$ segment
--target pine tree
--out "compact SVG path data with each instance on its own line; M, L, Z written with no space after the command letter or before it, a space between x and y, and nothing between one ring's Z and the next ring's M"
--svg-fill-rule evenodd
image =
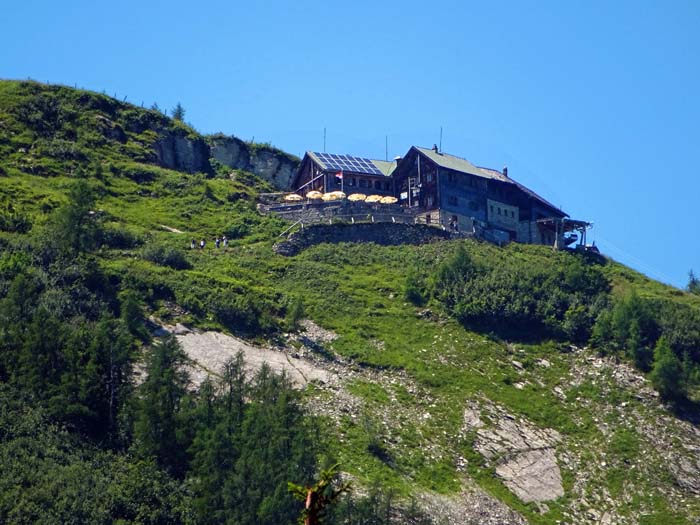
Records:
M700 280L695 275L692 269L689 272L689 281L687 287L687 291L696 295L700 295Z
M176 120L180 121L184 121L185 111L179 101L176 106L173 109L171 113L173 119Z
M179 430L181 401L185 394L189 378L183 367L186 362L186 355L174 336L170 336L153 346L148 356L146 368L147 378L140 388L140 400L138 413L135 425L135 436L139 450L143 455L155 457L158 463L177 475L184 472L186 456L183 447L178 438Z
M58 247L62 252L74 254L80 252L88 251L94 248L97 243L99 229L97 223L90 213L95 201L95 195L86 180L80 180L70 188L68 203L59 209L53 219L53 226L50 233L54 245Z

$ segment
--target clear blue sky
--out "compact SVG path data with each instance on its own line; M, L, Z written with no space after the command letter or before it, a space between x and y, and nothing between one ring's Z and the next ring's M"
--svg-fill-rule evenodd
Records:
M188 121L202 132L222 132L273 144L294 154L323 149L323 127L327 128L327 151L384 159L386 135L390 157L404 154L411 144L432 146L443 127L443 150L493 168L509 165L509 174L578 218L595 222L593 237L605 253L655 278L683 287L690 267L700 274L700 250L698 241L700 177L694 158L700 144L700 1L528 1L337 2L135 1L107 2L26 0L3 6L0 24L0 77L27 78L82 87L169 109L181 101Z

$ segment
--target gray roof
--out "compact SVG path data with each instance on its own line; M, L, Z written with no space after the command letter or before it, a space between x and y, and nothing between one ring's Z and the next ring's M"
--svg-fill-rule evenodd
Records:
M476 175L481 175L478 168L465 159L444 153L439 153L432 149L418 147L414 146L417 150L441 167L465 173Z
M495 178L514 185L529 196L539 201L546 206L558 211L567 216L569 216L565 212L539 195L535 192L513 179L504 175L499 171L488 168L479 167L479 170L485 174L490 174Z
M441 167L448 169L514 185L519 189L542 204L548 207L558 211L565 216L569 216L564 211L540 196L535 192L499 171L489 168L477 167L465 159L431 149L414 146L414 148Z
M387 161L377 160L371 159L371 161L384 175L389 176L393 173L397 166L397 161Z

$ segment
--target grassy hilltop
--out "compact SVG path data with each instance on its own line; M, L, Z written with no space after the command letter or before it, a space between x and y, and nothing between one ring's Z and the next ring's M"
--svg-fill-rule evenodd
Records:
M73 515L90 522L278 523L300 511L288 497L285 481L310 482L324 462L334 460L353 482L355 511L347 499L332 523L477 523L500 517L502 523L696 523L700 518L700 433L697 429L700 350L700 297L662 284L610 260L526 245L495 246L475 241L448 241L421 246L319 245L287 258L271 251L287 223L256 213L256 194L272 188L255 175L201 157L209 140L181 121L92 92L28 82L0 81L0 466L0 522L60 522ZM276 380L260 376L238 400L247 407L232 424L221 397L226 385L189 392L176 376L177 365L188 357L154 342L145 319L150 315L167 324L223 332L294 355L333 374L334 382L310 382L300 395L272 396ZM284 419L291 430L280 450L283 467L273 484L262 470L274 460L253 454L250 440L283 432L272 422ZM173 163L164 151L176 138L189 154L185 161ZM165 385L176 385L162 414L153 415ZM212 246L218 234L232 239L227 251ZM71 491L87 494L88 503L77 509ZM145 367L150 377L137 386L130 378ZM206 250L189 250L190 240L207 239ZM153 434L157 416L173 428ZM246 476L260 487L241 496ZM544 468L534 475L519 460ZM234 513L255 502L255 511ZM332 335L315 339L314 329ZM274 427L255 427L263 419Z

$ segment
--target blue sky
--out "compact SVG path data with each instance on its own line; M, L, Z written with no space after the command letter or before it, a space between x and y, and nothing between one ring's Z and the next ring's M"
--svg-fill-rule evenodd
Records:
M690 267L700 274L700 250L697 240L700 176L693 160L700 143L700 1L529 1L338 2L134 1L108 2L23 0L4 7L0 25L0 77L27 78L99 90L135 103L171 108L179 101L186 108L186 119L202 132L222 132L273 144L294 154L323 149L323 128L327 128L327 151L384 159L387 135L390 157L404 154L411 145L433 146L443 128L443 150L464 157L478 165L499 168L508 164L509 174L576 217L596 223L591 236L605 253L651 276L683 288Z

